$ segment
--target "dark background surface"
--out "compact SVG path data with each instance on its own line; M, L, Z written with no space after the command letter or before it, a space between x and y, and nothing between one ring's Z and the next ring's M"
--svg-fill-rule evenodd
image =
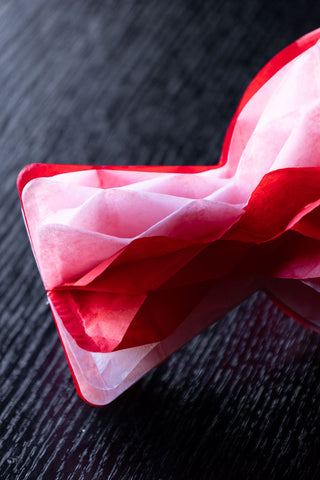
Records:
M297 479L320 479L320 337L304 329L279 311L262 293L257 294L183 348L110 405L102 408L90 407L77 396L25 233L15 183L18 172L27 163L38 162L88 164L212 164L218 160L225 131L245 87L258 70L277 52L298 37L320 25L320 2L221 1L153 0L138 1L52 0L0 0L0 227L1 243L0 266L1 312L0 337L1 359L0 397L0 479L18 480L37 479L90 480Z

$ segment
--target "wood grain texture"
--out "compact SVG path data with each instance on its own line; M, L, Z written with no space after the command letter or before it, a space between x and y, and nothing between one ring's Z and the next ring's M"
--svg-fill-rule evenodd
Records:
M35 162L94 164L211 164L217 161L227 125L245 87L260 67L283 47L320 24L320 2L208 1L149 1L1 0L0 5L0 239L0 316L0 480L82 480L305 479L320 479L320 337L304 329L280 312L262 293L258 293L179 351L110 405L103 408L90 407L77 397L27 239L15 187L16 175L25 164Z

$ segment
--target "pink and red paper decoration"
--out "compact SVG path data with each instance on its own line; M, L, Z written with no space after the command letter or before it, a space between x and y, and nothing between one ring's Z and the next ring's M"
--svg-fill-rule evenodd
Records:
M220 161L217 166L171 167L127 167L32 164L24 168L18 177L18 187L27 228L33 250L78 392L88 402L95 405L106 405L169 355L258 289L265 289L283 309L308 328L320 332L320 46L320 29L307 35L285 49L267 64L248 87L227 132Z

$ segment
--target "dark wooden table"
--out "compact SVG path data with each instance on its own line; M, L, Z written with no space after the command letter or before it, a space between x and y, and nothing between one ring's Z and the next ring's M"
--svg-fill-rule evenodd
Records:
M283 47L320 24L320 3L303 1L227 1L147 0L143 1L53 0L0 0L0 212L1 366L0 397L0 480L82 479L91 480L296 479L320 479L320 337L304 329L277 309L262 293L258 293L183 348L110 405L102 408L90 407L77 396L25 233L15 183L18 172L28 162L92 164L211 164L217 161L227 125L246 85L262 65Z

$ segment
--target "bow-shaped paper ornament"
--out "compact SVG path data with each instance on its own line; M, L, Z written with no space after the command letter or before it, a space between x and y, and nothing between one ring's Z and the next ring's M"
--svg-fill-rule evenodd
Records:
M280 53L261 71L248 88L228 129L219 166L212 167L106 167L34 164L26 167L19 176L18 187L31 243L78 392L89 404L102 405L111 401L148 371L206 327L218 319L257 289L265 289L282 308L307 327L320 332L320 51L318 30L304 37Z

